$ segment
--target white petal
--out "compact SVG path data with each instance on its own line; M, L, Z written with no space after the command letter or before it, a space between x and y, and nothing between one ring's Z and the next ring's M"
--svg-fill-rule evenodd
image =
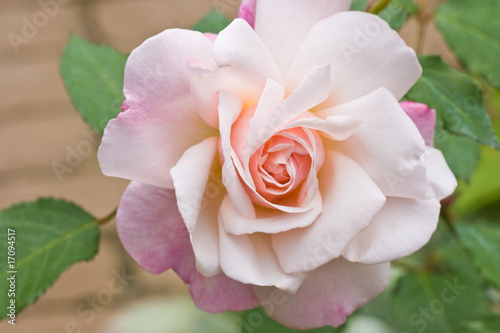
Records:
M287 99L270 112L267 108L262 107L257 109L251 123L251 131L257 130L257 135L252 134L249 140L249 145L252 149L247 153L247 157L251 156L255 151L288 122L322 102L327 98L329 93L328 84L330 80L330 73L329 66L324 64L315 67L308 73L297 88L291 94Z
M224 273L231 278L242 283L263 286L275 286L285 291L295 292L301 284L303 276L295 274L286 274L281 268L272 247L271 243L270 236L261 233L240 235L232 235L226 232L221 222L219 223L220 238L220 250L221 266Z
M297 228L303 228L312 224L321 213L323 209L321 195L317 193L311 209L302 213L285 213L281 211L262 208L263 207L256 207L257 215L255 219L249 219L242 216L236 211L228 199L223 202L220 212L220 218L225 230L229 233L235 235L252 234L257 232L261 232L269 234L273 234L282 232Z
M358 233L369 225L375 215L385 203L385 196L358 164L348 157L332 150L325 152L325 161L319 175L320 192L323 197L323 212L311 226L301 229L296 229L286 232L272 235L272 241L281 265L286 272L292 272L309 271L322 265L339 256L342 250Z
M255 292L264 308L272 318L290 328L304 330L327 326L337 327L345 322L347 317L355 310L359 308L380 294L385 288L389 282L390 264L386 263L378 265L366 265L351 263L342 258L338 258L310 273L308 275L295 295L286 294L274 288L254 287Z
M457 186L457 181L450 169L441 151L431 147L426 147L426 150L424 154L421 158L427 170L427 179L429 184L433 189L438 200L442 200L452 194Z
M195 255L197 268L204 276L213 276L220 273L218 235L218 213L221 202L226 193L221 183L216 179L220 166L218 159L214 162L217 153L218 137L212 137L187 150L174 168L171 169L171 175L174 183L177 205L184 221L190 233L191 241Z
M217 39L214 44L213 53L213 58L220 67L230 66L248 74L250 78L258 78L263 85L269 78L282 84L282 77L269 51L254 31L245 20L237 18L227 28L220 32Z
M310 30L315 24L323 19L342 11L347 11L350 7L350 0L266 0L262 1L257 1L255 29L273 55L282 72L285 73L289 66L296 52L304 38Z
M233 155L235 155L231 146L231 127L241 113L242 105L241 101L235 96L222 90L219 94L219 118L220 124L219 126L221 142L221 147L224 159L222 173L222 180L233 205L241 215L250 218L255 218L255 211L252 202L239 178L239 176L233 162Z
M427 189L426 170L420 158L425 150L424 140L415 125L402 109L396 99L385 89L381 88L375 92L353 101L330 109L326 109L318 112L319 117L325 117L331 115L348 115L360 118L362 122L359 127L347 140L335 142L335 148L357 161L365 170L385 195L390 196L424 198Z
M191 230L195 225L199 215L204 193L215 156L217 152L218 137L211 137L192 147L186 151L178 162L170 171L171 176L173 180L179 210L188 229Z
M315 118L308 118L300 119L292 123L285 128L304 127L323 132L322 134L328 138L337 141L345 140L352 135L362 122L360 118L348 115L341 115L337 116L329 116L325 119Z
M406 45L399 35L383 20L377 16L361 12L342 12L322 21L313 27L300 47L298 53L285 77L288 91L292 91L311 68L323 63L330 64L332 81L331 96L327 105L331 106L348 102L365 95L379 88L384 87L390 91L398 101L411 88L421 75L422 70L414 51Z
M411 254L419 249L428 242L438 223L440 208L439 202L436 198L420 199L399 198L389 197L385 205L382 209L375 217L372 223L349 243L341 254L350 261L368 264L374 264L391 261Z

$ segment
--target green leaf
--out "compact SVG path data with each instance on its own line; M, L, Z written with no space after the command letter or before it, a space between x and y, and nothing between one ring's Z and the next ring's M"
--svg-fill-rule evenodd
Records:
M481 75L487 80L497 87L500 87L500 63L499 59L500 51L500 21L498 18L500 11L500 0L452 0L447 2L437 10L435 15L438 28L440 29L450 47L457 55L463 64L470 70Z
M468 182L471 178L471 176L478 165L481 155L480 145L474 141L468 138L454 135L440 128L436 128L435 135L435 146L442 151L450 168L457 178L462 179Z
M436 144L449 159L448 161L452 169L458 170L457 177L467 178L477 162L477 158L471 161L471 157L477 156L478 150L465 140L449 137L452 136L469 139L478 143L487 145L496 149L500 149L498 141L483 103L483 98L481 90L477 81L465 74L459 72L448 65L437 56L420 56L419 60L423 68L423 75L407 94L406 99L426 104L437 110L436 139ZM466 155L457 150L462 144L465 145ZM460 166L461 162L466 166Z
M390 5L381 12L380 12L379 16L389 23L390 27L395 30L401 29L408 19L417 13L419 8L418 7L413 0L393 0Z
M0 319L6 317L6 308L10 303L10 299L16 298L16 313L18 313L44 293L56 280L61 273L73 264L80 261L92 259L98 250L99 228L96 219L75 205L62 200L46 199L40 199L35 202L24 203L10 207L0 213L0 260L2 267L0 274L0 308L5 309L0 314ZM11 283L6 279L12 275L7 271L15 271L15 296L11 297L6 293ZM4 268L7 263L8 246L14 246L16 255L11 255L15 260L14 266ZM8 229L15 230L14 239L8 237Z
M351 6L350 10L353 11L365 11L367 7L370 0L353 0Z
M74 105L82 116L98 133L102 134L109 120L115 118L120 111L120 105L124 101L123 88L124 69L128 57L109 47L92 44L72 34L61 58L60 68L65 85Z
M241 332L276 333L300 333L305 331L291 329L284 326L278 323L268 316L262 307L259 307L252 310L242 312L240 323L241 327ZM311 330L307 330L308 333L338 333L342 332L342 326L338 328L326 327Z
M500 228L486 225L478 225L476 222L475 225L465 224L460 224L456 225L457 231L463 243L467 247L474 258L474 262L481 272L484 277L499 288L500 288Z
M453 333L498 333L500 329L500 315L493 315L482 319L462 324L461 328Z
M482 289L483 280L477 272L466 254L449 235L445 239L424 248L421 252L431 252L424 267L416 271L407 271L379 297L363 308L360 312L383 320L397 332L453 333L463 322L476 320L490 314L487 299ZM440 246L438 250L432 249L436 245Z
M500 162L500 152L484 146L481 152L482 157L477 168L472 175L470 183L466 184L461 183L459 186L459 191L461 194L458 199L454 202L453 209L457 214L464 217L468 216L484 207L500 202L500 177L498 177L498 173Z
M217 34L228 26L232 22L216 9L212 9L207 15L192 27L192 30L198 31L204 33L213 33Z
M438 114L437 127L441 127L452 134L469 138L479 143L500 149L498 141L483 103L483 97L478 82L472 78L450 67L437 56L420 56L419 60L423 68L423 75L406 96L411 100L427 104L436 109Z

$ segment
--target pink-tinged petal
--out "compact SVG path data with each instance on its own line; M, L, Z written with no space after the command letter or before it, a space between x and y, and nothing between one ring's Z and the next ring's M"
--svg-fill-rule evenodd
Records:
M272 242L280 263L284 271L290 273L294 272L309 271L321 266L333 259L339 257L342 250L358 233L369 225L373 218L385 203L385 196L360 166L350 158L333 150L326 150L324 164L318 176L319 180L320 192L323 197L323 212L313 224L308 227L272 235Z
M351 313L379 295L385 288L389 282L390 264L386 263L378 265L366 265L349 262L342 258L338 258L309 273L298 291L293 295L284 293L280 294L275 288L255 287L255 293L270 316L277 321L290 328L304 330L327 326L336 327L344 323Z
M127 188L121 200L117 214L117 226L118 234L123 245L133 259L146 270L154 274L159 274L170 268L182 269L182 262L191 255L191 250L187 230L177 207L174 191L136 182L132 182Z
M191 247L188 231L177 209L174 191L136 182L132 182L124 193L117 215L117 227L119 236L126 250L136 262L151 273L158 274L171 268L175 270L185 283L189 283L192 296L197 306L202 310L214 313L227 310L234 311L240 311L256 307L258 303L251 286L242 284L229 278L222 273L207 279L196 270L194 254Z
M267 79L271 79L278 82L282 83L282 76L273 59L269 51L259 37L244 19L235 19L227 28L220 32L218 37L214 44L213 51L213 57L219 67L224 67L229 66L237 69L242 72L247 73L250 79L254 79L259 81L261 85L265 84Z
M243 311L257 307L259 304L251 285L243 284L227 277L222 273L216 276L209 278L204 277L198 273L192 276L190 282L190 292L197 307L201 310L211 313L217 313L228 310L235 312Z
M196 56L213 63L211 56L212 43L201 33L184 30L169 30L149 39L131 53L125 69L124 91L126 98L124 105L127 109L110 122L106 128L98 154L99 161L102 171L105 175L124 178L163 187L172 188L172 182L169 171L176 163L187 148L215 134L199 116L192 101L190 85L187 74L186 63L189 58Z
M226 192L222 187L213 180L208 184L210 176L215 174L220 168L218 160L213 163L217 153L219 137L212 137L188 149L176 165L170 170L174 185L178 208L187 227L190 232L198 270L207 277L220 273L217 219L220 203ZM205 190L210 184L212 197L208 197Z
M282 290L293 292L297 290L302 282L303 278L302 274L288 274L283 271L273 250L271 242L270 236L262 233L239 235L233 235L226 232L222 223L219 223L220 253L220 257L222 270L228 277L245 284L251 284L261 286L274 286Z
M316 118L316 117L300 119L291 123L285 128L304 127L315 130L321 131L324 136L336 141L343 141L350 137L363 121L359 118L348 115L341 115L337 116L329 116L324 119Z
M260 82L260 78L251 79L250 74L233 67L214 67L209 63L198 58L193 58L188 61L187 66L191 84L193 99L197 109L200 115L206 123L215 128L219 127L218 109L219 99L218 91L226 91L234 94L240 97L245 103L245 107L257 104L262 93L263 87Z
M238 17L243 19L246 20L251 27L254 28L255 24L256 8L257 0L243 0L241 3L238 14Z
M261 232L269 234L273 234L282 232L297 228L303 228L312 224L321 213L323 209L321 195L317 193L311 210L301 213L286 213L276 210L267 209L260 207L256 207L256 213L257 215L255 219L249 219L242 216L235 210L228 198L224 200L220 210L220 220L227 232L234 235L252 234L257 232Z
M327 63L331 65L331 75L332 81L330 98L324 105L333 106L348 102L384 87L388 90L399 100L413 85L421 75L422 70L415 53L385 21L374 15L362 12L351 11L337 14L317 24L304 40L285 78L287 85L287 91L291 91L295 88L310 69L322 63Z
M450 169L441 151L438 150L431 147L427 147L425 152L421 158L427 170L427 179L435 194L438 200L441 200L447 197L453 193L457 186L457 181Z
M329 109L322 110L317 113L321 118L331 115L350 115L364 120L359 127L347 140L335 142L335 147L358 162L383 192L386 196L394 196L416 198L424 198L427 187L426 169L419 157L425 152L425 145L421 135L415 125L403 111L398 102L386 89L382 88L377 91L348 103Z
M266 108L257 108L254 117L251 121L251 129L248 144L252 149L247 151L247 157L251 156L257 149L274 135L278 130L298 116L326 100L329 94L330 71L328 65L323 64L315 67L306 75L296 90L293 91L290 96L273 110L266 113Z
M406 198L388 197L385 205L382 209L375 217L370 225L352 240L342 253L342 256L351 261L367 264L376 264L386 262L409 255L418 250L428 242L431 236L436 229L439 217L440 207L439 201L432 194L430 197L425 199L414 199Z
M242 103L237 97L227 92L221 91L219 101L219 119L220 123L219 127L222 156L224 160L222 172L223 176L222 180L233 205L241 215L250 218L255 218L255 211L251 200L246 191L244 186L241 182L233 162L233 155L237 158L231 146L231 128L234 123L240 114L242 109Z
M214 42L216 39L218 35L213 33L204 33L204 34L210 41Z
M245 131L247 137L240 136L237 140L236 144L237 148L236 149L242 161L249 161L250 157L260 146L262 141L261 137L270 138L274 133L267 126L271 121L275 123L271 127L282 126L281 120L277 117L270 118L274 111L283 101L285 97L285 93L283 88L278 82L268 79L257 107L252 115L250 114L239 122L245 126L249 126L249 130ZM248 163L244 166L248 169Z
M202 117L207 123L216 128L219 124L217 108L219 102L218 91L226 91L238 96L246 108L257 104L267 81L270 78L282 84L282 77L270 53L251 27L243 19L237 19L219 34L213 46L213 54L216 64L201 59L193 58L188 63L189 75L195 103Z
M399 103L403 109L413 121L419 130L421 134L424 139L427 146L433 146L434 139L434 135L436 120L436 112L434 109L430 109L427 105L408 101Z
M255 30L264 42L273 55L282 73L286 73L289 66L301 43L313 26L320 21L339 12L349 10L351 1L349 0L264 0L257 2L256 11Z

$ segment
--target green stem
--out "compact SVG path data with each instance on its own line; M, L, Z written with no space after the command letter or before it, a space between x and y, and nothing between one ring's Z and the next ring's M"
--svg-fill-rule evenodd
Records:
M112 220L116 216L118 207L115 210L105 217L101 219L98 219L97 221L100 226L102 226L106 224Z
M416 52L420 55L422 53L425 41L426 32L428 20L427 13L427 0L420 0L419 5L420 5L418 19L419 22L418 41Z
M403 269L408 272L416 273L420 273L422 270L422 268L411 265L410 264L399 261L396 260L391 263L394 267L397 267Z
M375 14L375 15L379 13L387 7L392 1L393 0L379 0L370 8L369 13Z

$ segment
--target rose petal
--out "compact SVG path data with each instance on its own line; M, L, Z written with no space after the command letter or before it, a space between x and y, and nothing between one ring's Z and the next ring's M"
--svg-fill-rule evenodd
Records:
M213 67L208 63L198 58L193 58L188 61L187 66L191 84L193 100L200 115L206 123L215 128L219 128L218 110L219 98L218 91L226 91L232 93L244 99L245 107L257 104L262 93L263 85L261 85L259 77L252 79L250 73L244 72L232 67Z
M270 117L277 106L283 102L285 95L284 89L278 82L271 80L267 80L265 87L256 109L253 114L247 114L248 121L245 119L239 122L242 127L240 131L242 134L239 134L235 141L233 146L239 154L242 161L248 162L250 158L260 146L265 139L260 138L260 136L267 138L271 137L274 133L270 129L265 126L271 121ZM276 117L271 119L278 124L273 126L280 126L281 120ZM247 170L248 168L248 163L244 165ZM247 132L246 138L242 135ZM245 130L248 126L250 130Z
M346 0L265 0L257 2L256 11L255 30L261 38L273 55L282 73L286 72L301 42L313 26L318 22L341 11L349 11L351 0Z
M218 138L214 137L205 140L199 144L188 149L184 154L175 167L170 170L174 184L178 208L187 227L191 234L191 240L195 254L197 267L200 272L206 276L212 276L220 273L217 221L219 206L226 192L220 185L213 181L207 184L210 176L214 176L220 169L219 161L214 162L218 147ZM210 197L205 193L210 184Z
M213 33L204 33L204 34L210 41L214 42L216 39L218 35Z
M117 226L118 234L123 245L132 258L145 269L154 274L159 274L170 268L182 271L182 262L191 254L190 243L185 244L183 240L188 240L188 234L181 216L178 210L174 191L137 182L131 182L122 197L117 214Z
M452 194L457 186L457 181L450 169L441 151L438 150L431 147L426 147L426 151L421 158L427 170L427 179L435 194L438 200L442 200Z
M202 310L214 313L227 310L240 311L252 308L258 305L251 286L242 284L229 278L222 273L210 278L203 277L195 268L195 261L189 238L189 233L177 209L174 191L136 182L132 182L125 191L117 213L117 223L118 233L124 247L134 260L151 273L158 274L172 267L186 283L190 283L190 291L197 306Z
M349 115L341 115L337 116L329 116L325 119L315 118L306 118L295 121L285 128L304 127L315 130L321 131L324 136L333 140L338 141L345 140L350 137L363 121L360 118Z
M433 146L434 138L434 133L436 121L436 112L434 109L430 109L427 105L408 101L399 103L403 109L413 121L419 130L421 134L424 139L427 146Z
M239 235L234 235L227 233L221 221L219 222L220 254L221 266L224 273L229 277L242 283L263 286L275 286L280 289L295 292L302 282L302 276L295 274L288 274L283 271L273 250L271 243L270 236L262 233Z
M296 229L286 232L272 235L272 242L280 263L284 271L289 273L293 272L310 271L322 265L339 256L342 250L358 233L369 225L373 218L385 203L385 196L358 164L348 157L333 150L327 150L325 154L325 161L319 176L320 192L323 197L323 212L313 224L303 229Z
M265 309L271 317L290 328L304 330L326 326L336 327L344 323L346 319L353 311L362 306L382 292L389 282L390 264L386 263L378 265L366 265L351 263L342 258L338 258L328 263L309 274L299 289L294 295L288 294L280 294L275 288L255 287L255 292Z
M305 38L285 78L287 85L287 91L291 91L295 88L310 69L322 63L330 63L332 83L330 98L324 105L333 106L348 102L384 87L388 90L399 100L420 77L422 70L414 51L408 47L395 31L390 28L388 24L377 16L361 12L342 12L322 21L313 27L310 32Z
M124 92L126 97L124 107L128 108L115 119L111 120L105 130L98 154L99 162L104 175L129 179L162 187L173 188L169 170L179 159L187 148L216 133L201 120L192 103L189 83L185 64L190 57L197 56L210 62L212 43L201 33L184 30L167 30L145 42L130 55L125 70Z
M235 96L227 92L220 91L219 103L220 137L222 154L224 159L222 172L223 176L222 180L233 205L241 215L250 218L255 218L255 212L253 204L240 180L234 164L233 154L233 150L231 146L231 127L241 113L242 105L240 100Z
M248 147L252 149L247 151L246 159L248 158L263 144L268 140L281 128L290 121L322 102L328 97L329 92L328 85L330 81L330 71L328 65L320 65L313 68L305 77L297 88L292 92L290 96L274 109L270 112L264 108L258 107L253 118L250 123L251 127L248 142Z
M242 0L239 10L238 15L238 17L243 19L246 20L253 29L255 25L256 7L257 0Z
M227 232L234 235L252 234L257 232L261 232L269 234L273 234L282 232L297 228L303 228L312 224L321 213L323 209L321 195L317 193L311 210L301 213L284 213L280 211L273 210L260 207L256 207L256 211L257 215L255 219L249 219L242 216L236 211L228 199L224 200L220 210L220 220Z
M235 312L243 311L257 307L259 303L251 286L239 282L229 278L222 273L213 277L207 278L198 273L194 273L190 279L190 292L197 307L201 310L211 313L217 313L228 310Z
M273 59L269 51L261 40L244 19L235 19L229 26L219 33L218 37L214 44L213 51L213 57L219 67L230 66L248 74L249 78L253 78L259 81L263 86L268 78L277 82L282 83L282 76Z
M357 117L363 120L360 126L347 140L335 142L335 148L357 161L366 171L370 177L387 196L395 196L415 198L424 198L427 186L426 175L426 170L420 158L425 149L425 144L415 125L403 111L394 97L386 89L382 88L354 101L333 108L316 112L322 118L332 115L348 115Z
M177 201L177 205L188 230L193 230L199 215L204 192L218 147L218 137L211 137L192 147L186 151L178 162L170 171L173 180Z
M368 264L374 264L391 261L395 259L407 256L418 250L427 243L437 226L439 217L440 207L439 201L432 195L426 199L416 199L389 197L385 205L370 225L352 240L341 254L350 261Z

